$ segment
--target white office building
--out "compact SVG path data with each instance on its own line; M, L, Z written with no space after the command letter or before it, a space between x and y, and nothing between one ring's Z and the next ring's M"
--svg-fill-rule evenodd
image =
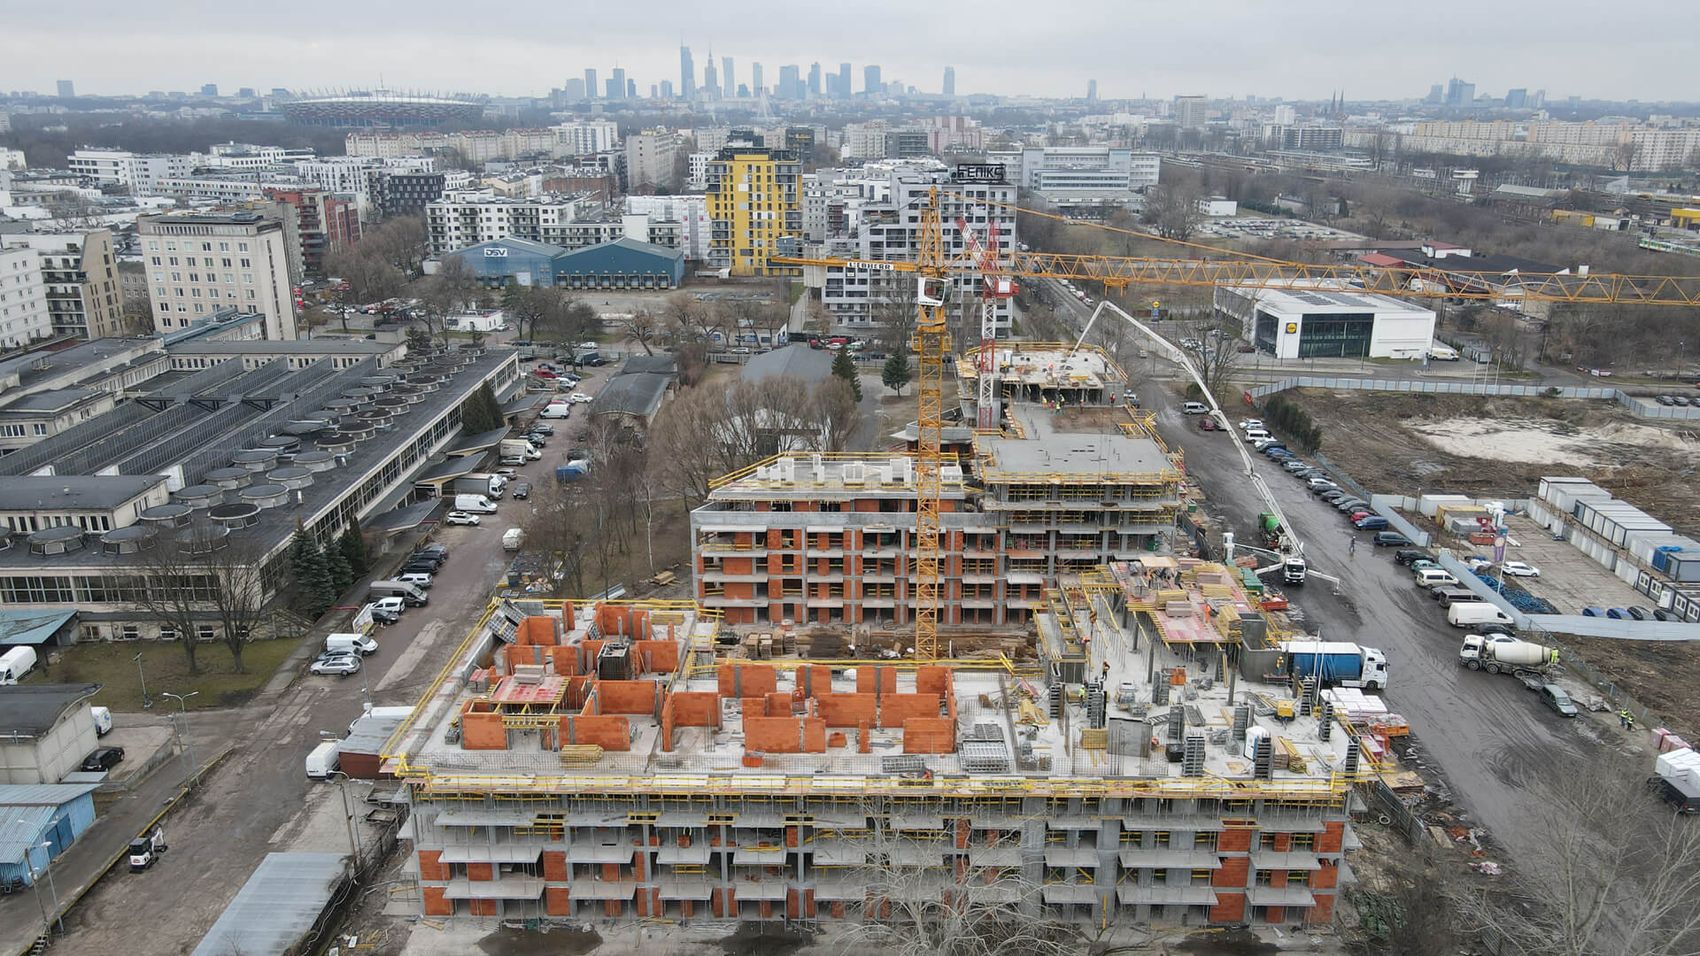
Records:
M600 199L590 195L546 195L533 198L506 198L487 191L450 193L426 206L426 219L431 255L439 255L498 239L515 238L567 248L577 248L569 234L571 225L601 208Z
M617 123L612 121L581 121L561 124L555 127L559 142L575 155L588 155L610 151L620 147L620 138Z
M1306 291L1236 287L1216 287L1213 304L1218 317L1240 323L1244 340L1253 344L1258 351L1281 359L1329 358L1373 358L1422 359L1432 345L1435 327L1435 312L1385 296L1352 291Z
M153 195L157 193L160 181L166 178L187 176L195 166L195 157L188 154L139 154L131 151L107 148L83 148L77 150L68 157L67 166L73 172L90 178L101 185L114 185L126 188L136 195Z
M147 274L155 330L163 333L181 329L213 312L226 308L265 314L265 339L290 340L298 336L290 276L290 237L282 221L251 212L174 214L140 217L137 222Z
M0 348L16 348L50 336L53 329L40 257L36 250L28 248L0 250Z
M1021 151L1018 169L1010 175L1025 188L1037 192L1052 204L1066 210L1081 211L1097 208L1105 212L1116 207L1138 204L1137 192L1158 183L1161 163L1158 154L1133 151L1128 148L1104 146L1079 147L1029 147Z

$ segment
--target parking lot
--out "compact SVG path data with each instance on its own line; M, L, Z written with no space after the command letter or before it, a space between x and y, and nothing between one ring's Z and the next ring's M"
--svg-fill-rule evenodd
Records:
M1551 601L1562 614L1576 614L1588 606L1607 608L1651 604L1647 598L1567 542L1554 540L1548 532L1526 517L1512 516L1508 518L1510 538L1517 546L1507 548L1507 559L1523 561L1541 570L1540 578L1519 578L1520 583L1533 594Z

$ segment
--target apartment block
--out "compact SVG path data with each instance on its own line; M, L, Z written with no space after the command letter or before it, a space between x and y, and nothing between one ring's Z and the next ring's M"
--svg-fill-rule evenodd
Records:
M841 179L848 195L838 230L827 232L827 239L857 260L914 260L919 257L922 216L932 190L937 189L943 232L943 247L946 258L967 258L968 240L959 222L983 245L991 245L991 229L997 230L996 247L1005 255L1017 249L1016 183L966 180L938 161L870 165L841 177L822 175L822 179ZM880 326L882 308L894 303L910 309L905 274L879 269L829 267L822 271L821 302L832 313L836 330L853 335L869 335ZM952 270L952 308L958 327L979 337L981 277L977 268ZM1014 312L1008 299L996 303L995 320L998 337L1007 337ZM810 203L824 216L831 210L829 198Z
M50 315L41 259L36 251L28 248L0 249L0 349L16 348L51 336L53 327Z
M1046 587L1061 575L1148 553L1161 541L1181 503L1182 459L1164 446L1150 419L1125 407L1126 379L1103 352L1025 344L996 353L1008 417L997 433L950 427L944 437L953 455L942 470L940 615L943 625L999 626L1025 623ZM912 452L829 454L783 453L713 482L708 500L692 512L694 594L700 602L736 625L789 622L852 626L908 625L914 621L917 496ZM972 362L959 363L961 395L977 394Z
M0 247L31 249L39 256L49 318L53 335L92 339L122 335L122 292L110 230L100 229L73 233L28 233L0 235Z
M155 329L163 333L188 327L194 321L225 307L265 314L265 339L288 340L297 337L291 266L292 256L299 254L299 242L281 219L246 211L171 214L139 217L137 226L147 270Z
M719 919L812 925L825 935L966 900L996 904L1021 919L1080 927L1272 924L1326 926L1349 873L1344 854L1357 845L1346 809L1350 789L1365 767L1360 745L1327 707L1303 706L1291 685L1267 680L1271 654L1259 650L1233 683L1214 672L1230 646L1259 638L1258 613L1230 568L1166 559L1097 572L1053 596L1033 623L1037 655L1016 663L957 660L857 664L783 656L751 659L715 613L687 602L497 602L386 746L383 766L408 787L421 917L459 922ZM1173 638L1159 634L1152 613L1174 619Z
M188 154L144 154L112 148L80 148L68 156L67 169L101 184L125 188L135 195L155 195L162 179L187 176L194 170L195 157Z
M681 185L676 162L686 149L686 138L678 132L661 129L632 135L625 139L626 173L627 191L635 193L654 193L658 188L675 189Z
M522 199L500 197L486 191L447 193L440 199L425 206L431 253L438 255L484 242L511 237L565 247L567 226L590 215L600 205L584 195L551 195Z
M801 163L791 151L743 146L728 146L709 164L707 172L708 211L712 224L709 251L709 264L741 276L768 276L794 274L798 269L770 264L769 257L801 249L797 244L802 234L801 187Z
M301 251L302 267L307 274L324 277L325 256L334 249L347 247L358 240L361 234L357 199L351 194L334 195L318 188L292 189L274 189L264 191L267 199L293 207L296 211L296 222Z
M1158 183L1161 161L1156 153L1138 152L1129 148L1105 146L1077 147L1031 147L1021 150L1019 171L1014 174L1023 187L1038 193L1048 202L1075 215L1089 215L1102 219L1110 210L1138 202L1135 194Z

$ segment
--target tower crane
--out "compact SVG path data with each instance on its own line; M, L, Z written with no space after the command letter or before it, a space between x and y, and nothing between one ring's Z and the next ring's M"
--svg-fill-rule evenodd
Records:
M1410 298L1500 299L1503 274L1425 267L1386 268L1364 264L1309 264L1269 258L1140 233L1144 237L1222 257L1172 258L1078 255L1016 250L998 263L998 273L1012 282L1015 277L1097 281L1114 290L1141 284L1199 287L1233 286L1314 291L1358 291ZM943 377L951 345L945 312L951 274L979 269L983 264L971 243L968 255L946 259L943 248L938 186L930 187L921 219L916 261L861 260L829 257L773 256L773 265L831 267L914 274L918 320L910 344L918 360L915 571L914 575L916 655L920 660L937 660L938 646ZM1518 292L1525 301L1700 307L1700 277L1521 273ZM1293 530L1248 461L1248 473L1290 537ZM1055 218L1052 214L991 200L956 195L963 201ZM1302 547L1295 541L1280 555L1284 572L1290 558L1302 559ZM980 415L984 415L986 376L982 375ZM1229 424L1218 406L1213 412L1221 424Z
M1000 402L998 396L996 361L996 315L999 302L1011 299L1020 291L1013 277L1001 273L998 262L999 232L996 222L988 215L987 243L982 246L970 228L966 217L959 217L956 222L966 244L968 254L978 265L981 278L981 300L980 342L976 359L978 391L976 428L980 430L996 430L999 425Z

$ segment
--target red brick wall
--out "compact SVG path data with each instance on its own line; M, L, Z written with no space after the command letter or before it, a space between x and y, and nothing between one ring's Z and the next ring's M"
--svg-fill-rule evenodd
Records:
M425 887L423 911L428 916L452 916L455 910L454 903L445 898L446 892L446 887Z
M546 850L541 854L544 880L548 882L564 883L568 881L568 869L566 861L565 851Z
M445 881L449 879L449 867L439 862L441 850L419 850L418 855L418 860L421 879L427 881Z
M569 889L562 887L547 887L544 891L544 907L546 915L555 916L568 916L571 912L570 906Z
M486 916L493 917L497 915L497 901L492 899L468 899L470 914L474 916Z
M929 718L911 718L903 722L903 752L910 754L941 754L955 752L954 732L956 723L950 718L933 717Z
M774 668L724 663L717 669L718 691L721 696L754 697L773 692L777 689L777 678Z
M489 881L494 879L493 864L489 863L474 863L466 863L467 878L472 881Z

